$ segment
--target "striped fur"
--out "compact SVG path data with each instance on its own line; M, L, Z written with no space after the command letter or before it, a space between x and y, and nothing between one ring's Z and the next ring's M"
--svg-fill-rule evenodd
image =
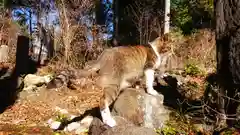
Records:
M104 90L104 95L101 100L100 106L99 107L101 112L102 118L104 123L108 124L110 126L115 126L116 124L110 113L109 107L116 99L121 91L126 88L132 86L131 83L141 77L145 76L146 83L147 89L147 93L154 95L158 95L158 93L153 89L154 71L160 67L161 61L160 53L162 45L162 39L159 37L154 40L154 41L149 43L149 45L124 46L115 47L108 49L104 50L97 60L90 62L88 66L83 69L78 70L77 77L85 77L90 75L99 74L99 78L96 82L98 86L102 87Z

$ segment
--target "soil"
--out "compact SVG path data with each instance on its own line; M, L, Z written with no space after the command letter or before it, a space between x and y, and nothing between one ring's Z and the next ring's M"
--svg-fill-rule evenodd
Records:
M40 87L39 89L33 92L29 92L23 91L19 93L19 97L15 104L11 106L0 115L0 135L50 135L54 133L52 129L50 129L45 123L51 118L55 118L58 114L56 107L67 110L69 114L77 116L83 114L85 110L93 108L98 106L102 93L101 89L97 88L93 83L93 78L88 80L89 83L85 85L81 88L75 90L71 90L65 87L58 89L53 89L49 90L45 88L45 86ZM71 135L70 133L67 134Z

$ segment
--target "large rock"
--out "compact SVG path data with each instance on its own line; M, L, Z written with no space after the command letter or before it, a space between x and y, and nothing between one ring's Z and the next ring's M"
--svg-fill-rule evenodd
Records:
M121 126L116 126L105 131L100 135L159 135L154 131L155 130L150 128L144 127L132 126L124 125L119 125Z
M24 87L23 91L27 91L30 92L35 89L39 86L41 86L41 85L49 83L53 77L52 76L52 75L39 76L34 74L29 74L25 76L23 82L24 80Z
M106 131L110 129L111 127L103 123L99 118L95 117L94 117L91 124L89 128L89 134L92 135L99 135ZM128 121L124 118L119 116L113 116L118 126L124 126L122 125L129 126L134 126L133 124Z
M150 128L134 126L134 125L123 118L118 116L114 116L115 121L116 119L117 124L118 125L112 128L105 124L99 119L98 118L94 118L91 125L90 126L89 131L89 135L157 135L157 134L154 130Z
M117 116L121 116L125 118L136 125L141 126L152 128L159 128L163 126L165 121L169 119L169 115L170 111L166 109L163 105L163 99L164 99L162 95L158 96L154 96L147 94L143 89L139 89L129 88L125 90L124 90L118 98L114 104L112 113Z
M0 48L0 63L4 62L8 62L8 57L9 59L8 55L9 51L9 47L6 45L1 45Z

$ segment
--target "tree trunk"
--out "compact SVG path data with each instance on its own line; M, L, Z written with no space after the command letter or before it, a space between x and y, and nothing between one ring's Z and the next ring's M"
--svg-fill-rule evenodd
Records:
M32 9L30 9L29 12L29 30L31 39L30 40L30 50L34 49L33 48L32 43L32 32L33 34L32 27Z
M217 72L219 81L220 89L220 94L231 98L235 98L234 96L239 88L240 84L240 28L240 1L236 0L228 1L230 0L216 0L215 3L216 26L216 33L217 55ZM219 112L229 114L230 117L232 114L236 114L236 105L237 103L230 99L226 100L227 99L220 95L218 105ZM220 115L221 121L225 119L225 115ZM227 101L230 102L231 103L227 103ZM227 123L230 124L232 123Z
M28 43L29 45L29 38L25 36L18 36L17 43L16 54L15 71L14 71L16 76L25 75L23 74L28 74L29 72L29 62L28 58L29 48Z
M43 38L42 26L43 28L41 19L42 15L42 9L40 1L39 2L37 8L37 22L38 36L37 38L39 39L39 44L36 45L38 46L34 46L34 47L38 48L38 52L37 56L38 54L37 61L37 62L40 66L41 59L42 47L43 43L42 40L44 37Z
M99 25L105 25L106 17L104 13L105 8L104 7L103 0L98 0L100 1L95 1L95 10L94 14L95 14L96 23Z
M165 10L164 25L164 34L169 33L170 27L170 0L165 0Z
M70 25L69 20L67 16L66 6L65 5L64 0L61 0L62 4L62 10L63 14L62 14L64 19L63 21L65 22L62 22L64 26L63 27L64 29L63 30L65 31L63 35L65 36L63 36L63 40L65 47L65 62L66 66L69 60L70 44L70 38L71 40L70 33Z
M116 42L115 45L117 44L118 40L118 36L119 32L118 29L119 25L118 24L119 20L119 16L118 11L119 13L118 4L118 0L113 0L113 29L114 27L113 36L113 41Z

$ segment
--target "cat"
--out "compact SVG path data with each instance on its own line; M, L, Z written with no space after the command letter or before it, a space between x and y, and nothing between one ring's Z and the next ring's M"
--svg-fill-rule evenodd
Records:
M148 45L121 46L105 49L102 53L98 58L99 59L89 62L87 66L83 69L78 70L77 77L86 77L97 73L99 77L96 83L98 86L104 90L104 95L101 99L99 107L103 122L111 127L116 125L115 121L111 115L109 107L116 99L122 90L132 86L131 82L132 83L139 78L145 76L146 92L151 95L158 96L162 96L153 88L154 76L155 70L159 68L161 64L162 60L160 54L163 47L163 38L159 37L148 43ZM49 83L49 88L53 88L53 84Z

